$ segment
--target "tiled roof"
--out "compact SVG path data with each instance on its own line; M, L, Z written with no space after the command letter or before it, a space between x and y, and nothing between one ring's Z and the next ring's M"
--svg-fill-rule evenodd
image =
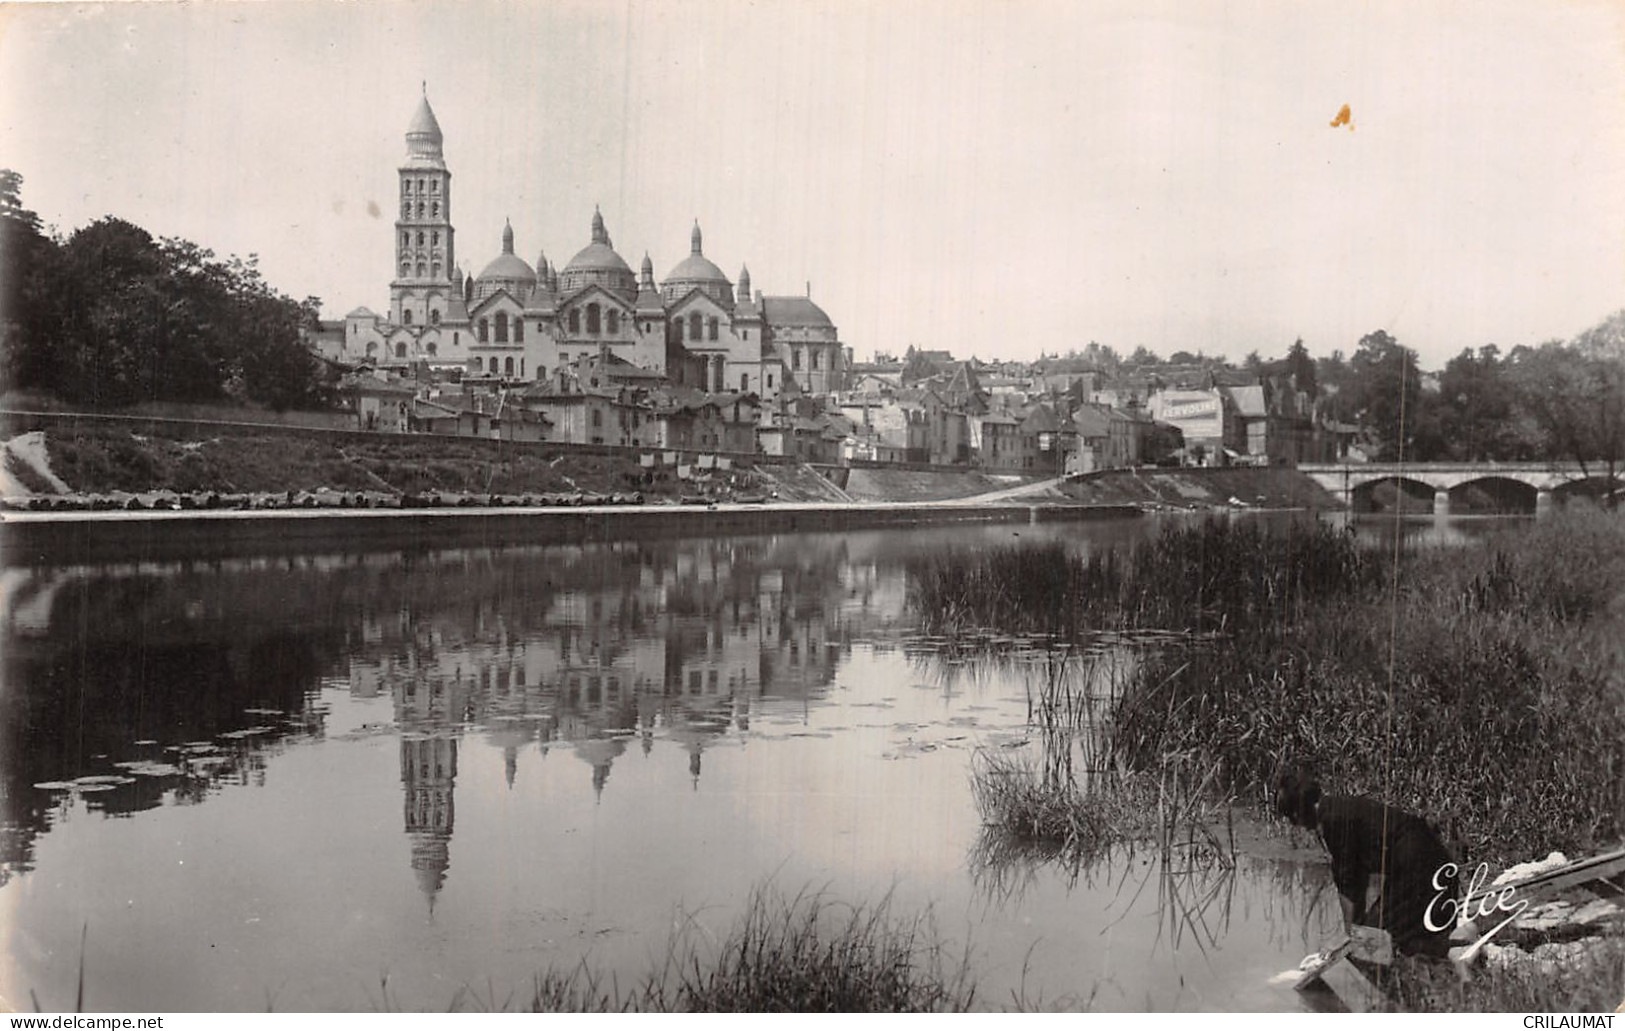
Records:
M762 300L764 318L772 326L803 326L827 328L835 328L827 314L807 297L795 296L782 297L766 296Z

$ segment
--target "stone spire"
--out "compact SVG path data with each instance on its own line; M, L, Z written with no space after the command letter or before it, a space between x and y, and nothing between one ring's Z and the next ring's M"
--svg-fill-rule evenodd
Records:
M606 246L612 246L599 208L595 204L595 210L591 224L592 242Z
M695 255L702 255L702 232L696 217L691 234L691 253Z
M741 271L738 278L738 292L740 297L743 301L748 303L751 299L751 283L750 274L748 270L748 265L742 265Z
M505 225L502 236L502 254L514 254L514 236L511 224L507 218L505 218Z
M654 288L652 260L646 251L641 264L640 290L653 290Z

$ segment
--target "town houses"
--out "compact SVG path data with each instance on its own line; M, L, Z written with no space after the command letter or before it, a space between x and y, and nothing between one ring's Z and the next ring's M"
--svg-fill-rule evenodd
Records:
M455 242L452 181L442 131L425 94L408 126L394 231L395 260L385 314L362 307L310 334L310 346L345 373L340 385L359 429L378 432L450 434L504 440L780 457L817 464L870 463L969 467L997 473L1053 477L1152 464L1210 465L1288 463L1347 453L1348 438L1317 422L1315 398L1282 363L1241 371L1215 361L1122 363L1099 346L1030 362L961 360L946 349L914 348L857 364L831 318L810 296L775 296L753 289L748 266L732 280L707 256L701 225L691 226L688 254L658 281L646 252L636 273L616 250L601 209L588 218L586 241L561 268L541 252L533 265L518 255L512 223L491 234L500 249L477 275L465 275Z

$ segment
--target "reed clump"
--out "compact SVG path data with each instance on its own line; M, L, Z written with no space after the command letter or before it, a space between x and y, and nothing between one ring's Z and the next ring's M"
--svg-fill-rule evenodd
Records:
M968 1010L976 997L966 957L953 958L926 917L906 919L893 915L889 897L871 905L849 906L817 893L802 892L788 898L767 888L752 892L741 921L714 947L692 928L674 937L662 967L628 990L607 983L585 963L569 971L548 971L539 976L523 1008L539 1012L958 1012Z
M1157 772L1173 758L1207 771L1219 793L1261 795L1259 789L1285 754L1315 764L1337 791L1373 794L1447 824L1474 861L1509 862L1556 849L1579 851L1610 845L1625 831L1625 518L1575 503L1548 519L1462 547L1394 553L1360 547L1350 534L1323 526L1272 534L1259 527L1217 521L1170 530L1121 559L1073 559L1055 548L1018 559L1007 550L917 562L914 600L929 624L1009 618L998 630L1032 629L1036 621L1058 637L1081 639L1103 628L1201 632L1195 647L1145 647L1091 744L1103 768ZM1039 777L1021 793L990 783L978 795L1061 828L1049 810L1079 801L1077 787ZM1038 587L1025 589L1019 579L1035 567L1045 571ZM1048 791L1057 799L1042 804L1029 793Z

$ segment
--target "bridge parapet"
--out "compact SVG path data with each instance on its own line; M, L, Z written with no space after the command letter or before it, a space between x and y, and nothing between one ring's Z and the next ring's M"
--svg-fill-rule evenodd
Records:
M1537 511L1550 502L1550 491L1586 478L1579 464L1570 462L1478 463L1303 463L1297 469L1352 506L1355 491L1377 482L1387 480L1406 480L1435 491L1435 511L1443 514L1449 512L1449 491L1469 483L1491 479L1511 480L1533 488L1537 493Z

